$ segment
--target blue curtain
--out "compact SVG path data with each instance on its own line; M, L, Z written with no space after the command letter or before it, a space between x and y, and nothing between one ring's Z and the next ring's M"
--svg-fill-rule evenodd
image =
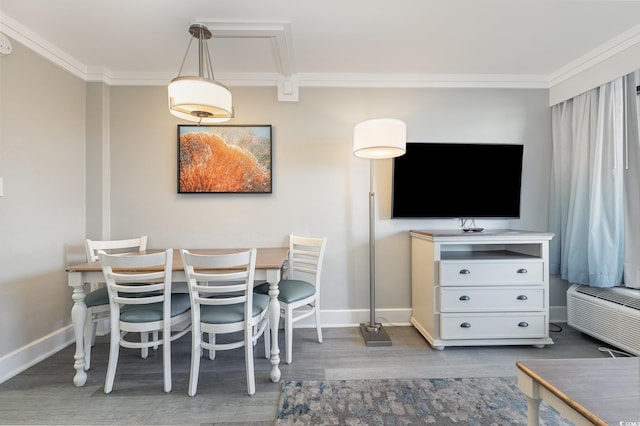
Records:
M624 77L625 89L625 159L624 176L625 198L625 238L624 285L628 287L640 289L640 153L640 116L639 109L640 95L637 90L640 85L640 71L636 71Z
M555 236L550 245L550 272L570 282L599 287L612 287L622 284L624 255L623 148L624 133L623 82L621 78L552 107L553 148L549 226Z

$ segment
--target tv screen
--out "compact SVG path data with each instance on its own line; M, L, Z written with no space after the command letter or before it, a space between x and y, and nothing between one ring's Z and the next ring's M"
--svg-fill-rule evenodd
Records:
M407 142L404 156L394 158L393 169L392 204L392 218L520 218L521 181L523 157L523 145L514 144L464 143L427 143Z

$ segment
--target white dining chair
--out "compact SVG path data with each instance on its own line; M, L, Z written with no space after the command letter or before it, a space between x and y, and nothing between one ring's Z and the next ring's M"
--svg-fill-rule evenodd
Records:
M170 392L172 387L171 372L171 343L191 330L190 323L191 318L189 296L185 293L172 293L172 275L173 249L168 249L159 253L143 254L110 254L100 251L99 256L109 296L111 332L109 358L104 388L105 393L111 393L114 383L120 348L145 348L162 345L163 351L163 366L164 392ZM152 334L159 338L131 340L127 338L130 333Z
M258 339L264 334L265 358L269 358L270 338L268 309L269 297L263 294L254 294L253 288L256 258L256 249L230 254L211 255L195 254L183 249L181 253L191 299L192 331L191 365L188 394L193 397L197 391L201 358L204 350L208 350L211 359L215 359L215 351L228 350L244 347L247 390L249 395L255 395L254 353L253 349ZM216 337L221 334L229 336L224 342L219 342ZM209 336L208 342L203 339L203 332Z
M320 313L320 291L322 266L327 242L327 238L297 236L291 234L289 240L289 255L287 276L279 282L279 293L278 298L281 309L281 316L284 320L285 342L285 360L288 365L292 362L293 342L293 324L298 321L314 314L318 340L319 344L323 342ZM256 292L268 294L270 284L262 284L256 288Z
M91 351L94 344L97 326L98 322L109 317L110 311L108 293L104 283L90 283L90 291L85 298L85 302L87 309L87 315L84 327L84 338L85 370L89 370L91 362ZM142 252L146 250L147 242L147 236L141 236L136 238L113 240L97 240L85 239L86 262L94 262L99 260L98 252L102 250L108 253ZM142 357L146 358L149 350L145 347L142 351Z

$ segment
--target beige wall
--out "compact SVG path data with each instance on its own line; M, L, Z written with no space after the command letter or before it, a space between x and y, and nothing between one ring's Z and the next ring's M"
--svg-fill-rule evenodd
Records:
M352 321L367 320L369 301L368 264L368 161L354 157L351 151L353 126L361 120L383 116L395 117L406 121L409 141L479 141L523 143L525 147L522 219L507 221L478 221L478 226L546 230L551 146L550 115L547 90L445 89L385 89L301 88L299 103L278 103L275 88L233 88L236 117L229 124L271 124L273 128L273 195L176 194L176 125L182 123L167 111L165 87L113 87L111 91L111 225L114 238L147 233L151 247L261 246L286 245L288 233L328 236L328 242L323 281L322 310L327 312L326 317L347 311ZM378 161L376 195L379 209L377 224L377 314L394 323L408 323L410 304L409 230L419 228L456 228L457 220L390 220L391 160ZM425 182L415 190L419 196L429 197L429 187L439 182ZM460 190L491 190L477 187L471 181L461 186Z
M85 233L85 82L48 62L16 42L12 42L14 51L9 56L0 56L0 175L4 182L4 196L0 198L0 357L3 367L0 371L0 382L8 371L21 366L21 361L14 351L26 351L41 357L54 352L68 343L70 326L71 292L66 282L65 265L84 259L83 249L78 247Z

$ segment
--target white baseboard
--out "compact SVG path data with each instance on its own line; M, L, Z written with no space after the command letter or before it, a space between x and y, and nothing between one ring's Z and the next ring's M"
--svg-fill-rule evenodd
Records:
M370 322L370 313L369 309L349 310L321 310L321 317L322 327L330 328L347 327L357 326L361 323ZM404 308L402 309L376 309L375 314L375 321L381 323L385 326L411 326L410 320L411 308ZM304 328L311 328L315 327L313 317L308 317L295 323L295 327Z
M72 325L69 325L61 329L30 343L23 347L0 358L0 383L2 383L41 361L56 353L75 342L75 338ZM72 377L74 361L72 357L69 361L70 371L70 380Z
M75 342L73 327L69 325L0 358L0 384ZM370 309L345 310L321 310L323 328L353 327L370 320ZM410 320L411 308L400 308L398 309L376 309L375 320L386 326L411 326ZM566 306L551 306L550 311L550 322L557 322L566 323L567 313ZM295 327L304 328L311 328L315 327L312 316L295 323ZM69 358L70 378L73 372L73 358ZM104 323L97 334L104 334L104 325Z
M357 326L361 323L370 321L370 316L369 309L363 309L359 310L321 310L321 316L322 326L327 328L338 327L346 327ZM380 322L385 326L411 326L410 318L411 314L411 308L401 308L399 309L376 309L376 322ZM567 310L566 306L551 306L549 312L549 322L567 323ZM295 323L295 327L306 328L315 328L312 316L307 318Z

